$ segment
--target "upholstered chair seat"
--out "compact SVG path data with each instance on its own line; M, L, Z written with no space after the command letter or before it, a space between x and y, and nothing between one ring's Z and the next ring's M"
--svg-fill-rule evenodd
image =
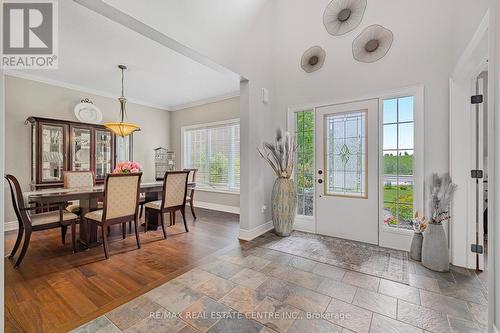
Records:
M161 207L162 201L160 200L156 201L154 201L146 203L145 206L147 208L154 209L158 210L162 208Z
M73 202L66 207L67 212L74 213L78 213L80 210L80 206L78 202Z
M30 219L33 227L43 225L56 223L60 222L60 215L59 211L53 211L49 212L37 214L30 215ZM78 219L78 216L72 213L67 211L62 211L62 221L69 221Z
M93 220L98 222L102 222L103 210L97 210L95 211L90 212L86 214L85 213L85 218Z
M67 206L66 209L69 212L74 213L76 214L80 212L80 206L78 201L76 201ZM100 209L104 208L103 207L103 202L98 202L97 204L97 208Z

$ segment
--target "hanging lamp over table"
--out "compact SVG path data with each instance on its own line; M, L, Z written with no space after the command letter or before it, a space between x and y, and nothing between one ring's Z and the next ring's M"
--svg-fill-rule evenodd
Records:
M117 99L120 103L120 121L118 122L106 123L103 125L117 135L122 136L120 137L125 137L131 134L136 131L140 131L140 127L135 124L126 122L126 104L127 100L124 96L124 71L128 68L124 65L118 65L118 67L121 71L121 96Z

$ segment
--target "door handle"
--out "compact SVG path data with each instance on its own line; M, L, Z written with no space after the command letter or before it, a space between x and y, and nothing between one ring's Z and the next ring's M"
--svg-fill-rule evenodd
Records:
M323 183L323 180L322 179L318 179L318 183L321 184Z

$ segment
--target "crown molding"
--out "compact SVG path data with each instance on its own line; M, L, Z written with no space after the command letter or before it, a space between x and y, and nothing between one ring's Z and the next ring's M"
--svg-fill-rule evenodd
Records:
M50 79L35 75L24 72L13 70L6 70L5 75L24 79L28 80L47 84L72 90L95 95L109 98L116 99L118 95L117 94L88 87L79 85L72 84L65 82L57 80ZM169 106L147 102L142 100L127 97L127 102L129 103L141 105L168 111L172 110Z
M235 91L229 93L213 97L203 99L196 101L178 105L169 107L168 111L180 111L189 108L191 108L203 105L222 101L240 96L240 92L239 91Z

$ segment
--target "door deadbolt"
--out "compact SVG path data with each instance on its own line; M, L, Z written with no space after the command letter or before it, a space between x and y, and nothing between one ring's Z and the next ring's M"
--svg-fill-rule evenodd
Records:
M321 171L320 169L318 172L319 175L322 175L323 173L322 169Z

